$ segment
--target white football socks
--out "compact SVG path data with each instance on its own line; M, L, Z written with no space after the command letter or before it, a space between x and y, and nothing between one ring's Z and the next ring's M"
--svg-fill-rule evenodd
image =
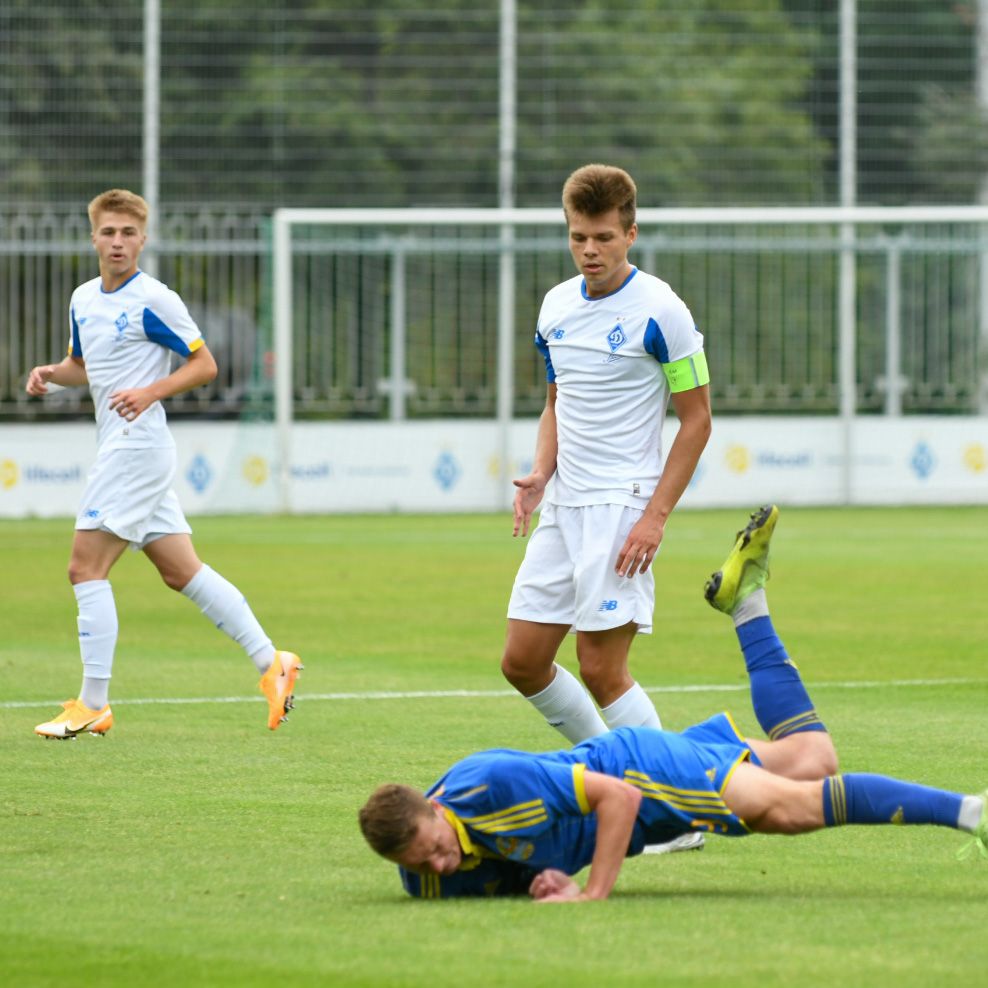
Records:
M637 682L619 698L600 711L609 731L624 726L661 729L661 721L654 705L640 685Z
M736 628L758 617L769 616L766 593L763 587L754 591L742 600L734 609L731 615Z
M962 799L958 822L958 829L973 833L980 821L981 815L984 808L984 803L981 797L976 795L965 795Z
M80 650L84 673L79 699L85 706L93 710L100 710L108 701L108 694L118 630L118 620L111 586L109 580L92 580L73 585L78 607L77 621Z
M234 585L205 564L180 592L196 604L205 616L243 648L251 658L259 672L263 674L274 660L275 650L271 641L264 632L243 595Z
M607 726L601 718L592 700L575 676L558 664L554 664L555 675L552 681L545 689L526 699L542 713L548 723L574 744L607 731Z

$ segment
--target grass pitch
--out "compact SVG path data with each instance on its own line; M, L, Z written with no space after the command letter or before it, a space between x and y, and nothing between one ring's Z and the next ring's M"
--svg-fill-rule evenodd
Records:
M117 723L106 739L43 742L31 730L79 687L74 599L65 577L71 521L1 523L0 750L0 967L5 983L27 985L503 985L927 985L977 983L988 966L988 862L954 860L965 835L933 828L846 828L795 838L710 839L704 852L628 861L609 902L554 906L513 901L413 902L402 893L393 868L364 848L354 814L375 784L397 779L426 787L452 760L489 745L548 750L561 741L503 682L498 669L508 591L524 546L511 538L507 516L198 519L195 538L201 556L241 588L277 644L299 651L306 664L291 720L271 734L251 663L184 598L167 590L144 558L127 553L112 574L121 624L112 696ZM769 595L776 623L837 743L845 771L876 771L968 792L988 786L985 560L988 556L988 509L784 510L775 540ZM745 511L683 511L675 515L659 558L656 633L635 643L632 670L653 695L667 727L680 728L719 709L732 709L743 729L757 732L730 623L703 603L699 588L727 553ZM573 668L572 643L560 655Z

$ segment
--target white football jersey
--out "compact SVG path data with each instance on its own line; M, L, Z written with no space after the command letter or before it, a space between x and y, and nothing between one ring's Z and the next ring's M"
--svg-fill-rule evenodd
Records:
M69 355L83 358L95 407L99 449L174 447L162 403L156 402L130 423L109 408L109 396L120 389L146 386L170 374L170 352L186 357L204 344L200 331L180 297L165 284L139 270L124 284L112 292L104 292L100 277L78 286L71 297Z
M663 463L661 431L671 393L662 366L701 353L704 342L686 305L664 281L634 268L619 289L601 298L588 298L583 277L579 275L553 288L544 298L534 339L546 362L548 381L557 384L556 414L558 445L557 468L545 498L564 507L612 503L644 508L659 482Z

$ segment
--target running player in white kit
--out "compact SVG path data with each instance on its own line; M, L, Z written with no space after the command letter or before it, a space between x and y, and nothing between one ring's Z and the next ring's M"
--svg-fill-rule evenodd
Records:
M180 296L137 267L146 240L147 202L131 191L112 189L94 198L88 208L100 276L78 287L71 297L69 354L58 364L36 366L29 374L26 389L31 396L45 395L49 384L90 387L96 414L99 447L77 515L68 575L78 601L78 629L84 676L79 696L64 703L62 713L34 729L44 737L65 739L86 732L103 736L114 723L108 693L119 623L108 573L128 545L143 551L155 566L167 586L184 594L246 651L261 675L260 688L268 700L268 728L276 730L293 706L293 687L301 666L298 655L274 648L240 591L197 557L190 535L191 531L172 487L177 455L161 401L210 382L217 374L216 363ZM172 352L184 359L176 370L169 372Z
M579 274L549 291L543 303L534 340L546 362L548 387L531 473L515 482L514 535L527 535L533 510L545 499L540 516L513 586L502 669L506 678L573 744L621 726L661 727L653 702L629 673L628 653L636 633L651 633L654 604L653 560L660 547L667 519L690 481L711 431L708 375L701 336L686 305L666 283L637 269L627 258L637 236L635 183L625 171L611 166L588 165L575 171L563 186L563 201L571 253ZM554 661L559 647L569 631L575 631L579 672L597 707L575 677ZM662 426L670 399L679 421L679 431L663 461Z

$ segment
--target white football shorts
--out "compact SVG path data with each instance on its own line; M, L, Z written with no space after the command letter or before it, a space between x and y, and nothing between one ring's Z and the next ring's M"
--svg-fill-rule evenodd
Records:
M655 584L651 565L645 574L638 573L632 578L618 576L615 567L618 555L631 529L643 514L642 510L624 505L608 504L573 507L544 504L513 586L508 608L508 618L543 623L570 624L573 631L609 630L635 621L639 633L652 633Z
M176 468L176 450L167 448L113 449L99 453L88 475L86 488L81 499L75 526L76 530L105 530L131 543L133 548L138 549L165 535L192 532L171 486Z

